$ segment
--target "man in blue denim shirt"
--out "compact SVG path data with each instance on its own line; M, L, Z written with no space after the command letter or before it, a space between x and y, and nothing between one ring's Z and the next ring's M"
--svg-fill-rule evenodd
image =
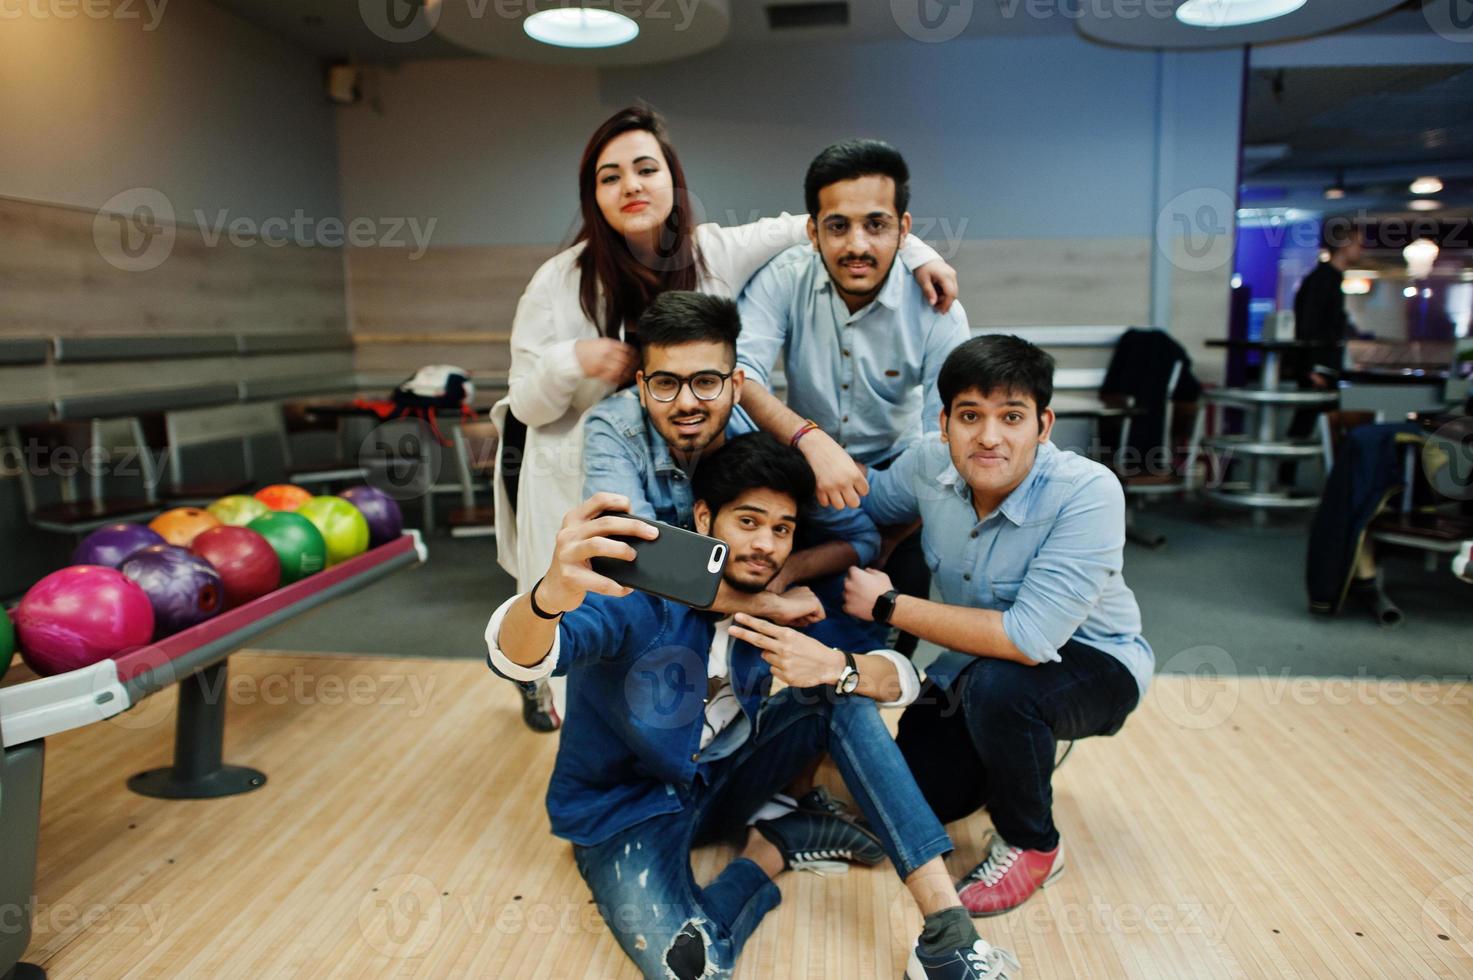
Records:
M657 297L640 318L641 366L632 389L611 396L590 410L584 420L584 497L606 490L629 498L631 514L691 529L693 525L692 477L704 455L716 451L729 439L757 430L740 406L745 372L735 364L741 323L736 304L724 297L672 290ZM858 509L838 510L809 503L804 507L803 538L767 591L748 596L724 584L712 609L725 612L746 612L783 622L805 624L823 617L808 589L790 590L790 586L806 583L835 611L842 604L843 570L875 561L881 537L872 520Z
M607 512L627 509L627 498L600 492L566 516L548 572L529 593L508 599L493 615L486 632L490 665L501 675L525 681L552 673L568 676L570 709L547 798L553 833L573 841L576 864L622 948L648 978L729 976L743 943L782 896L771 880L788 867L816 857L868 861L849 823L799 813L751 825L741 855L705 887L696 886L688 858L692 844L740 833L758 808L818 753L828 750L893 864L927 918L907 975L917 980L1015 977L1016 961L978 938L941 861L951 843L927 807L876 708L875 697L902 704L915 692L910 664L891 651L846 652L744 613L731 619L627 589L592 570L592 557L629 560L635 549L613 536L653 539L657 528ZM762 433L734 438L695 474L695 528L725 541L730 555L722 576L738 591L760 591L789 557L801 503L813 494L813 475L800 453ZM774 676L788 687L771 695Z
M948 357L938 377L943 442L916 444L885 472L871 474L871 491L863 505L882 524L923 518L922 545L943 602L896 594L883 571L851 569L844 608L852 615L892 624L969 657L953 682L943 688L934 670L921 697L901 718L898 742L932 808L945 823L986 807L996 828L981 864L960 883L961 899L975 915L996 914L1018 906L1063 869L1063 850L1051 815L1051 780L1056 740L1115 734L1144 694L1154 667L1154 654L1142 636L1139 608L1121 576L1125 535L1123 490L1108 468L1050 444L1053 359L1017 336L983 336L964 343Z

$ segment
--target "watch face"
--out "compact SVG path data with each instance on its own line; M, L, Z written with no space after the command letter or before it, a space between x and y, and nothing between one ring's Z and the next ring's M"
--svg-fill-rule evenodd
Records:
M860 679L858 671L853 670L849 670L840 680L840 688L843 693L847 694L852 693L857 687Z

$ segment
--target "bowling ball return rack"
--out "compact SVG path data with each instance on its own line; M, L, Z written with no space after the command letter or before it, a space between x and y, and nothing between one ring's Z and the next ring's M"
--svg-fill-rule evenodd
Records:
M275 627L429 558L420 535L411 529L403 536L166 638L77 670L0 689L0 909L11 912L0 924L0 980L38 980L46 975L40 968L19 962L30 938L46 737L114 717L170 686L179 686L173 764L137 774L127 779L128 788L145 796L172 799L201 799L225 797L255 790L267 782L264 772L223 762L225 712L228 699L228 656Z

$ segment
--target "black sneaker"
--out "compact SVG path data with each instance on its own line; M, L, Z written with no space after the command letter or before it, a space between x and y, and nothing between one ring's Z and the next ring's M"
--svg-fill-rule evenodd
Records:
M856 863L872 867L886 858L885 851L873 834L850 821L828 814L817 814L799 810L776 819L760 821L752 825L783 854L786 868L841 873L845 868L837 862Z
M523 697L522 716L525 723L531 730L545 733L555 731L561 727L561 720L556 711L553 692L546 679L535 681L513 681Z
M913 950L906 969L905 980L1016 980L1022 975L1020 964L1010 951L989 945L985 940L978 939L969 946L956 947L935 955L925 953L918 943Z

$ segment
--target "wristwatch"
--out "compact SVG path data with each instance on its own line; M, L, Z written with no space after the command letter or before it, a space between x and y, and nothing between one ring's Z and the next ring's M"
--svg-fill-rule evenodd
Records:
M894 610L898 594L897 590L891 589L877 598L872 611L872 618L876 623L888 625Z
M835 684L836 693L840 695L847 695L852 693L857 689L860 679L859 673L855 659L852 653L834 648L837 652L841 652L846 660L846 665L842 670Z

